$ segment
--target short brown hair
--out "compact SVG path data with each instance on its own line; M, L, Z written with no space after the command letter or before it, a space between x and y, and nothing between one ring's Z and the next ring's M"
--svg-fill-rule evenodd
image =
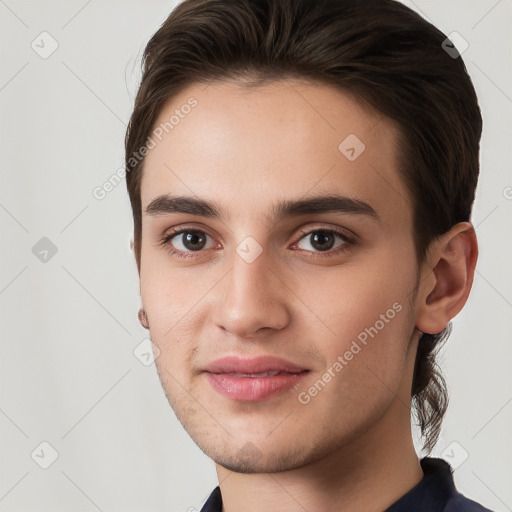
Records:
M146 143L164 102L192 84L216 81L251 79L250 86L268 80L296 77L335 86L340 90L352 94L395 121L401 134L399 172L410 193L413 208L414 240L418 262L422 262L430 243L458 222L469 221L479 172L479 148L482 120L475 91L462 59L458 53L446 52L446 36L414 11L395 0L186 0L177 6L146 45L142 61L143 75L125 138L127 186L134 218L134 251L140 272L142 224L140 187L144 158L133 158ZM451 324L442 333L423 334L418 345L411 397L426 448L431 451L437 441L448 401L446 384L434 357L450 331Z

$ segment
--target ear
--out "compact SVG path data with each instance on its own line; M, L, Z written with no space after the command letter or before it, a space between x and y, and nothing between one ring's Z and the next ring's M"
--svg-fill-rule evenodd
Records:
M147 314L143 307L141 307L138 312L138 318L140 323L143 328L148 329L149 329L149 323L147 318Z
M475 268L478 255L478 248L475 230L470 222L462 222L457 224L433 242L421 270L420 283L417 298L417 309L416 328L425 333L435 334L445 330L450 320L458 314L466 302L473 282Z

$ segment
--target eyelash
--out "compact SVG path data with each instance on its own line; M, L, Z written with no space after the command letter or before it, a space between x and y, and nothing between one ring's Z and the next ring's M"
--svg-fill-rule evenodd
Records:
M349 249L351 245L355 245L356 241L345 233L339 230L332 228L317 228L308 231L306 230L301 230L299 241L307 236L317 232L323 232L337 235L343 240L344 244L335 249L331 249L327 251L305 251L312 254L308 258L326 257L330 257L338 255ZM197 233L209 236L206 232L198 229L185 226L177 230L166 234L159 241L159 245L163 246L168 252L168 253L181 259L196 258L195 254L201 253L203 251L189 251L187 252L174 249L170 243L173 238L183 233Z

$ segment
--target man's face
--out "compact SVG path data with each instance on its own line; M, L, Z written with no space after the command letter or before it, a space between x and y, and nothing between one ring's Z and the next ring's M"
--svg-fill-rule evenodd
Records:
M412 210L408 193L397 174L396 130L391 121L362 107L350 97L327 86L284 80L249 89L230 82L191 86L165 105L154 128L175 116L163 137L152 136L156 146L147 154L142 182L141 298L149 320L151 340L161 351L155 362L165 393L179 420L200 448L219 465L241 472L273 472L300 467L370 436L383 442L390 431L409 420L410 388L415 345L410 342L416 324L411 295L416 283L417 271L412 232ZM341 200L341 210L305 210L276 213L274 205L336 195L354 201ZM163 196L185 196L217 205L219 217L184 210L154 199ZM276 356L296 366L287 368L273 362L251 367L262 356ZM212 363L227 356L234 356L235 366ZM192 96L197 102L193 108L183 107ZM250 366L236 366L240 358Z

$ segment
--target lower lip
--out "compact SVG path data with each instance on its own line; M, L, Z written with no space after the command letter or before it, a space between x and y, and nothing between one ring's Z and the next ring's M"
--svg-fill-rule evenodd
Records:
M304 371L299 373L285 373L273 376L259 377L242 377L231 374L223 374L207 373L208 380L214 389L223 395L234 400L253 402L264 400L287 390L295 386L309 371Z

